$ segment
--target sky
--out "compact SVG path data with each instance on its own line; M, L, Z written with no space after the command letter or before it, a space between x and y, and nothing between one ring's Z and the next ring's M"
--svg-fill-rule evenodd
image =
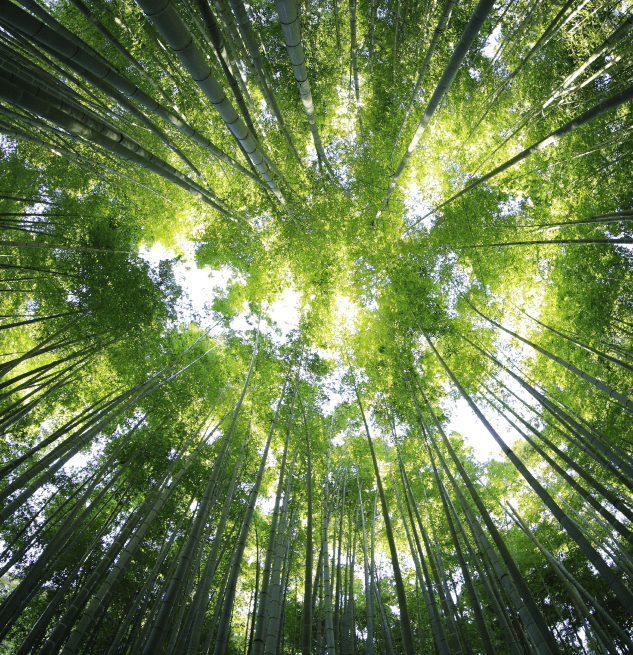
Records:
M189 297L193 310L200 315L205 315L204 303L211 304L215 295L225 291L231 278L230 269L215 271L208 267L200 269L196 267L193 252L187 252L187 245L183 243L184 260L178 263L174 269L177 280ZM461 435L473 449L475 457L483 463L492 457L498 458L501 454L501 449L463 399L456 402L449 399L444 402L443 408L450 419L447 432L455 431ZM289 287L270 307L269 316L275 322L282 333L282 338L298 325L300 314L299 307L301 294ZM150 248L141 249L140 256L153 265L157 265L162 260L175 258L174 252L164 248L159 242ZM509 433L498 414L484 410L484 414L505 440L510 443L516 440L517 435ZM342 319L349 319L354 311L353 307L344 297L335 303L342 313ZM247 324L244 314L236 317L231 323L231 328L239 331L253 328ZM337 402L335 395L330 398L330 411Z
M196 313L205 315L205 302L210 305L216 295L225 291L233 273L230 269L213 270L207 266L201 269L196 267L193 251L189 252L186 244L181 244L185 255L184 260L178 263L174 268L176 280L186 292ZM276 322L284 337L294 328L298 326L299 314L298 309L299 293L290 288L285 290L271 306L269 315ZM151 249L145 248L139 252L140 256L153 265L157 265L162 260L175 258L177 254L157 243ZM235 330L242 330L253 329L246 322L244 315L240 315L231 322L231 328Z

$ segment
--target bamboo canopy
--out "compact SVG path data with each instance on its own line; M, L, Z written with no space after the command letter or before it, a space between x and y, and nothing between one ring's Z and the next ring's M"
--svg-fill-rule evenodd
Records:
M374 655L620 655L633 652L633 58L633 15L627 2L515 0L160 0L0 1L0 651L9 655Z

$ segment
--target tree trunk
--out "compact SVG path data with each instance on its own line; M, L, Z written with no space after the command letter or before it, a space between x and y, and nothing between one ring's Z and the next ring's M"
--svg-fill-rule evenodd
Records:
M397 593L400 615L401 632L404 652L407 655L413 655L415 651L404 586L401 573L386 500L376 457L373 446L370 432L367 423L358 390L355 385L355 391L365 430L372 460L379 494L381 502L384 522L388 540Z
M486 18L492 9L494 4L493 0L480 0L457 45L440 79L414 134L412 139L396 170L390 180L388 190L380 205L377 216L379 218L396 186L399 178L405 168L412 153L415 149L441 100L451 87L458 70L474 40L477 36Z
M223 655L228 643L229 623L231 618L236 589L238 575L249 529L263 475L270 444L285 392L284 387L273 418L255 482L250 494L249 502L243 519L238 540L231 565L222 611L214 648L213 655Z

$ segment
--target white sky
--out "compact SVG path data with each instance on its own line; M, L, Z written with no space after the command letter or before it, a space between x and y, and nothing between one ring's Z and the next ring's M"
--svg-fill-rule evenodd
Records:
M193 252L187 252L186 244L182 244L186 260L178 262L174 269L176 279L189 297L192 307L195 312L204 316L206 312L204 307L205 303L210 304L218 293L217 289L224 293L232 276L232 271L227 268L219 270L214 270L207 266L203 268L197 268L194 259ZM291 289L286 289L276 301L270 306L269 315L276 323L284 337L288 332L297 327L299 318L298 304L301 294ZM140 256L153 265L157 265L161 260L176 258L175 252L163 247L161 243L157 243L150 249L145 248L140 251ZM252 329L247 323L244 315L239 315L231 323L231 328L237 331Z
M192 252L188 252L185 243L185 260L178 263L174 268L176 280L188 294L193 310L203 316L207 313L204 308L205 302L210 305L218 291L224 292L231 277L231 271L227 269L216 271L207 266L201 269L196 268ZM500 449L492 437L470 409L464 399L453 403L450 399L444 402L444 407L451 419L448 426L448 433L454 431L462 435L472 448L478 460L483 461L500 455ZM298 326L301 294L289 287L270 307L269 315L285 337L290 331ZM175 258L174 252L165 248L157 242L152 248L141 250L140 256L153 265L157 265L161 260ZM508 443L515 441L518 435L507 432L507 423L494 413L482 408L487 418ZM346 299L342 297L337 300L337 306L344 315L340 318L347 323L353 318L354 309ZM231 321L231 328L237 331L252 329L246 322L246 314L241 314ZM329 405L334 406L339 399L336 393L331 392ZM320 353L326 357L330 353Z
M482 54L489 59L493 58L501 42L501 22L495 28L488 38L487 42L482 51Z
M472 448L478 460L483 461L501 455L501 450L494 439L472 411L465 400L460 398L456 403L446 403L442 405L447 409L451 419L448 425L447 433L454 431L460 434ZM484 414L503 439L509 444L516 440L517 436L506 432L507 423L496 415L482 407Z

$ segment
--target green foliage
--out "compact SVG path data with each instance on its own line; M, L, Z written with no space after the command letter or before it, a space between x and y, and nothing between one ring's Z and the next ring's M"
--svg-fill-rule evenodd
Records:
M404 655L409 632L422 652L486 652L486 630L494 653L509 653L507 619L521 652L546 651L534 638L552 633L562 652L625 652L632 624L621 587L632 588L631 480L633 321L631 266L631 101L620 103L553 143L506 167L516 154L629 87L631 40L627 6L597 2L573 5L515 0L494 5L418 144L409 143L477 3L456 2L415 97L411 97L444 3L392 0L356 4L357 71L352 70L349 5L315 0L301 3L302 46L326 162L317 156L274 2L245 4L267 80L301 162L297 161L263 88L227 3L211 3L224 51L216 53L196 1L172 5L234 108L239 106L218 59L236 76L259 146L274 166L250 159L171 46L169 35L134 3L88 3L102 31L69 1L47 8L78 40L113 71L82 69L3 19L1 68L74 120L72 130L2 89L0 188L0 458L7 515L1 522L2 599L32 583L18 616L0 606L3 653L28 652L108 652L121 628L119 653L142 651L199 515L200 534L191 548L159 653L186 652L198 587L215 544L217 559L201 609L203 643L221 609L225 573L238 568L226 653L243 653L254 630L254 591L261 592L270 529L283 527L273 558L280 616L266 652L319 652L328 625L326 595L332 593L334 639L338 655L362 651L370 625L360 499L369 555L378 483L370 451L373 444L402 575L406 609L399 598L384 513L378 501L373 593L379 595L387 626L373 597L373 652L387 652L388 633ZM182 313L186 297L175 278L180 256L151 267L137 251L156 242L179 251L193 250L198 267L232 273L227 289L216 289L207 306L213 329L206 331ZM482 462L474 430L451 431L450 408L459 397L470 399L495 426L508 418L516 427L496 435L507 451ZM109 550L140 506L167 493L146 530L91 623L86 616L117 570ZM270 307L287 288L300 293L298 328L281 339ZM270 449L241 561L232 561L270 429ZM315 603L311 643L302 643L305 571L312 571ZM310 444L314 562L307 562L307 435ZM586 613L534 539L564 566L589 608ZM585 535L577 539L542 503L547 493ZM378 211L397 164L408 151L412 155L380 217ZM64 522L76 508L83 516L48 562ZM316 562L325 536L328 549L329 591ZM198 508L217 463L217 478L206 515ZM116 91L116 71L145 94ZM252 373L240 412L232 414L252 361ZM454 199L466 187L495 169L498 173ZM87 633L72 647L73 629L87 624ZM236 331L234 319L247 317L251 329ZM79 439L99 410L95 433ZM470 517L475 516L490 543L482 541ZM355 99L354 72L360 78L360 107ZM103 36L104 26L129 54ZM369 417L367 434L356 393ZM281 514L272 517L278 486ZM235 470L244 438L245 456Z

